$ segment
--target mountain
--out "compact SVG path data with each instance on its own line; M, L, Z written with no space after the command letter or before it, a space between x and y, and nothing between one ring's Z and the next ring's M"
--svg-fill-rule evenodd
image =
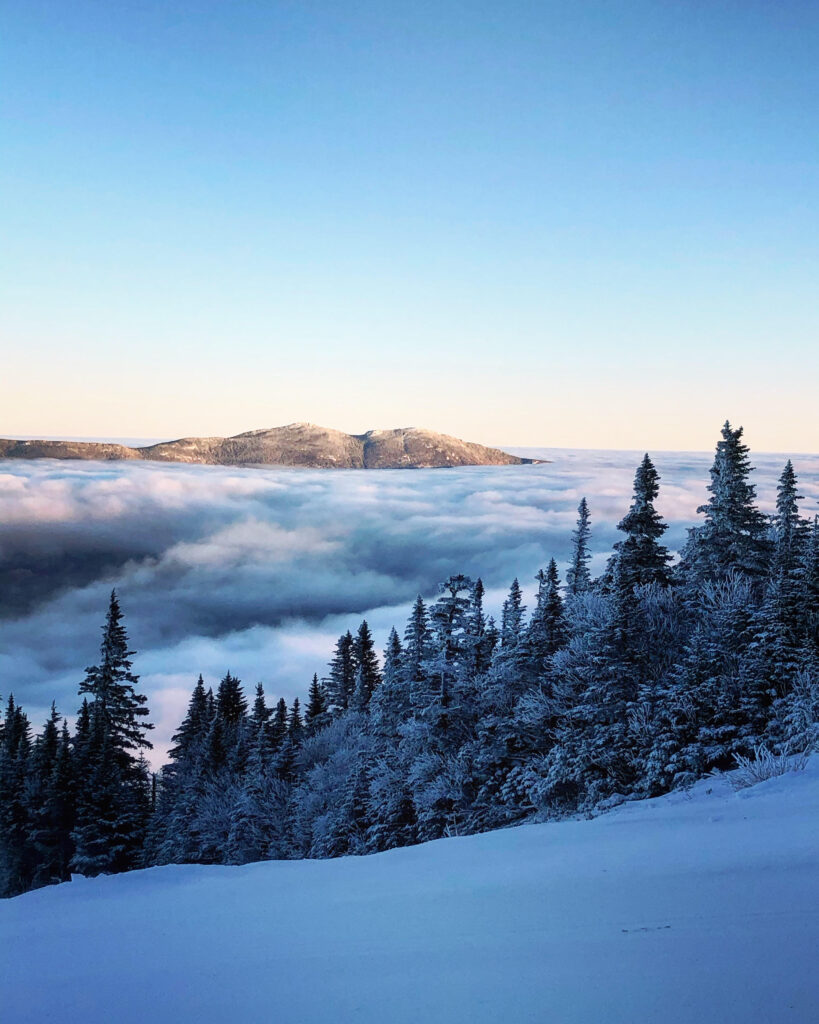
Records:
M569 820L446 839L379 854L330 860L275 861L232 867L181 864L70 882L0 901L0 935L8 936L0 962L3 1019L18 1024L60 1020L97 1024L269 1022L280 1024L419 1024L541 1024L727 1024L811 1024L817 1020L819 977L815 963L819 939L819 859L816 855L816 823L819 812L819 757L806 768L734 793L723 776L656 799L626 804L593 820Z
M139 460L217 465L271 465L313 468L389 469L394 468L434 468L475 465L520 465L537 461L515 456L499 450L419 428L373 430L361 435L353 435L307 423L294 423L286 426L251 431L228 437L192 437L136 448L110 443L34 440L0 440L0 458L38 459L45 458L80 460Z

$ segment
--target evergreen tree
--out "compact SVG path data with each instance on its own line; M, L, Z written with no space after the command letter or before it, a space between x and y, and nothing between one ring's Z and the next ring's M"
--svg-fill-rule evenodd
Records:
M802 563L802 570L805 616L806 644L806 655L819 663L819 516L815 516L805 542Z
M508 649L516 647L521 641L523 637L523 626L525 611L525 607L522 602L522 592L516 577L511 585L509 594L503 605L501 623L501 647Z
M139 863L150 807L150 783L144 764L134 753L151 746L145 734L152 726L144 720L148 714L145 695L136 692L138 677L132 673L131 655L116 593L112 592L103 632L99 664L88 668L79 692L92 698L81 710L83 736L80 749L76 823L72 838L75 846L72 865L76 872L89 875L130 869Z
M615 545L622 583L628 587L656 583L664 584L668 582L668 572L667 567L671 557L667 549L659 541L667 528L653 504L659 492L659 476L648 454L646 454L636 472L634 484L634 495L628 514L618 523L618 529L626 533L626 538Z
M469 676L474 679L479 677L490 667L492 651L487 633L487 623L483 605L485 590L482 581L479 577L474 584L471 601L472 609L466 632L465 647L466 670Z
M145 720L148 715L146 695L136 692L138 677L131 672L133 651L128 650L128 641L116 592L112 591L103 632L99 664L86 669L86 678L80 683L79 694L91 696L93 717L101 722L107 741L114 750L133 751L152 747L145 734L154 727Z
M36 887L68 879L71 850L70 834L73 827L73 802L69 735L64 723L60 732L60 717L52 703L51 713L33 747L27 778L26 800L28 807L28 839L34 864L31 886Z
M769 551L766 520L755 504L755 487L748 481L752 470L747 447L742 441L743 427L733 429L727 420L722 429L722 440L718 442L709 485L710 499L696 511L706 517L703 524L690 530L688 541L683 552L682 569L697 579L721 582L733 573L740 572L754 579L762 578L766 570Z
M329 667L329 675L326 684L331 710L335 713L339 713L347 709L355 689L357 667L355 649L355 643L351 632L347 631L337 642L334 655Z
M303 737L304 727L300 709L300 702L298 697L294 697L288 721L288 738L295 747L300 747Z
M382 682L374 694L370 706L370 721L372 733L385 741L385 755L391 744L398 740L400 726L409 717L411 705L409 684L406 679L402 645L396 630L392 628L384 654L384 666Z
M191 696L185 718L177 731L172 738L172 745L168 753L171 762L171 766L190 757L191 753L201 747L208 733L212 714L205 689L202 675L200 674Z
M447 719L441 712L449 706L452 685L464 667L464 657L467 647L465 640L468 634L471 608L471 596L474 590L474 582L467 576L459 574L451 576L439 586L439 596L432 608L431 617L434 629L436 653L435 658L430 660L431 686L428 694L437 706L440 724L445 728Z
M26 786L30 765L31 749L29 721L26 715L10 695L7 704L0 741L0 896L10 896L27 890L31 885L35 864L28 838L30 824L26 796Z
M418 595L414 603L404 634L404 666L411 693L416 695L424 692L427 675L427 663L432 654L432 640L427 609L422 597Z
M216 715L226 727L234 728L243 720L247 713L248 705L239 679L233 676L229 671L220 682L216 695Z
M312 735L328 723L328 702L326 690L319 680L317 674L314 674L309 690L308 701L305 711L305 728L308 735Z
M360 625L353 643L354 656L356 675L356 682L360 687L361 693L359 704L364 707L368 704L373 693L381 681L381 674L373 640L366 619Z
M286 740L288 732L288 711L286 702L284 698L280 698L276 705L271 722L270 735L272 750L278 750Z
M575 530L572 535L572 555L569 568L567 572L567 589L570 594L577 595L585 592L591 587L591 578L588 565L591 557L589 549L589 543L591 531L590 524L590 515L586 498L582 497L578 507L578 516Z
M254 702L251 717L251 727L257 734L259 729L266 729L272 711L266 707L263 684L260 681L256 686Z
M542 675L546 668L547 660L562 647L566 640L567 631L564 604L560 591L560 581L556 561L551 558L546 572L540 571L536 578L539 584L537 602L528 629L528 644L534 673Z

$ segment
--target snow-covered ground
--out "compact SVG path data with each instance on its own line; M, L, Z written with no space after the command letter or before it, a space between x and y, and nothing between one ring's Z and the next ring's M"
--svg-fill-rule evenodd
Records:
M0 1017L5 1024L50 1021L109 1024L211 1022L426 1024L430 1022L596 1024L763 1024L816 1024L819 1012L819 757L804 770L734 793L723 781L702 783L690 792L621 807L597 819L528 826L360 858L320 861L260 863L244 867L166 867L48 888L0 903Z

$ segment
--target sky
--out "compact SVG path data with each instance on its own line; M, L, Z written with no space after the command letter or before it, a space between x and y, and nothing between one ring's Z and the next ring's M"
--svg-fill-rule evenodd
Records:
M383 3L120 0L9 0L0 35L0 234L1 435L176 437L223 434L305 420L353 432L396 426L424 426L488 444L707 450L724 418L744 424L759 450L819 451L819 417L797 414L814 407L819 370L819 104L819 7L813 2L750 0Z
M601 572L618 536L616 525L628 508L640 452L542 450L536 453L552 461L538 465L385 471L258 469L169 464L18 461L0 462L0 692L4 701L12 691L39 731L53 699L61 713L74 716L85 667L95 663L110 591L116 588L155 727L153 763L159 766L199 673L214 687L228 670L240 677L250 695L257 681L264 683L268 700L305 698L313 672L324 675L337 637L366 618L381 650L393 625L402 633L415 595L434 601L440 581L460 572L485 581L488 611L497 615L513 578L518 577L531 610L537 572L554 556L564 577L580 497L587 495L592 517L592 573ZM665 539L672 550L678 549L706 496L710 453L652 453L662 481L657 507L670 525ZM770 513L786 455L753 455L760 507ZM819 513L819 455L794 455L805 516Z

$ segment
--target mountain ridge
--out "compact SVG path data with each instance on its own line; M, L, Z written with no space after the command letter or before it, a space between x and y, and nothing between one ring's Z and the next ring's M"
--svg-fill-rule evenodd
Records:
M351 434L305 422L297 422L278 427L256 429L225 437L184 437L171 441L136 447L110 442L0 439L0 459L42 459L177 462L191 464L245 466L285 466L311 468L383 469L396 468L443 468L474 465L524 465L538 461L421 428L412 427L370 430L362 434Z

